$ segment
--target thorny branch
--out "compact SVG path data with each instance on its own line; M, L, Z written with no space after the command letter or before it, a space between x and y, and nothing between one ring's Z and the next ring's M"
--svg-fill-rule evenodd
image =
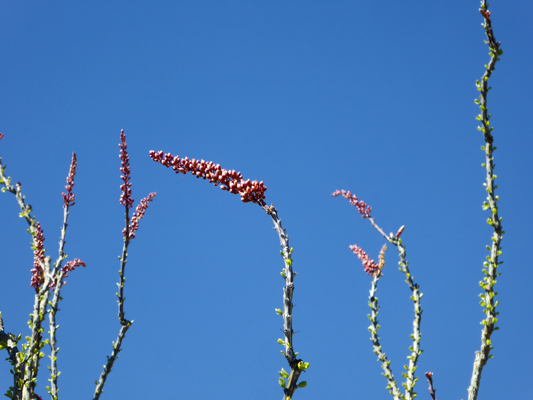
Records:
M388 237L383 230L376 223L370 214L372 208L362 201L357 198L357 196L348 191L343 190L341 191L337 190L332 195L332 197L342 196L349 200L351 204L357 208L363 219L368 219L374 228L388 241L392 244L397 247L400 259L399 265L406 278L406 281L412 293L411 299L414 304L415 315L413 322L413 333L411 337L413 344L409 349L412 353L407 357L409 360L409 365L404 366L407 372L401 375L407 380L401 385L405 388L405 400L413 400L416 396L414 387L418 379L415 375L418 358L423 351L420 348L420 343L421 337L420 328L422 311L421 309L420 300L423 295L419 291L419 285L415 284L409 269L406 257L406 250L399 238L405 228L403 225L394 236L391 232ZM378 273L381 274L378 264L367 258L366 253L355 245L350 247L358 256L362 260L365 267L365 271L374 276ZM392 373L385 371L385 375L389 383L388 388L395 399L398 394L395 383L391 383ZM377 298L374 303L371 299L370 306L377 316ZM374 332L371 339L376 349L376 342L380 352L382 347L375 341ZM383 364L385 361L387 369L390 362L385 359L380 358ZM373 291L376 291L377 279L373 283ZM371 327L377 334L377 322L375 327Z
M259 204L271 218L274 224L274 228L278 234L282 248L281 253L284 263L284 267L281 274L285 281L285 286L283 289L283 301L284 309L277 311L283 316L284 324L283 328L284 338L280 344L284 344L285 350L283 353L291 369L289 376L283 369L280 373L280 384L284 390L283 400L291 399L297 387L304 387L306 382L297 383L301 373L310 365L295 357L299 354L294 352L293 337L294 333L292 325L293 309L294 279L297 274L293 271L292 262L292 253L293 249L289 247L289 238L282 226L278 213L274 206L269 206L263 201ZM283 378L288 378L286 384Z
M469 400L477 400L482 371L488 360L492 349L491 342L492 333L496 330L497 316L496 308L498 303L494 298L497 294L494 290L496 279L500 274L496 270L501 263L498 258L502 253L500 244L504 233L498 211L497 202L500 198L494 193L497 188L495 181L493 152L497 149L493 145L492 128L489 121L492 115L488 113L487 102L488 91L492 88L488 86L488 81L500 56L503 52L500 48L501 42L496 41L493 31L490 12L486 0L482 0L480 11L484 19L483 25L487 37L490 59L489 64L484 66L486 70L480 81L475 82L481 97L475 102L480 106L481 113L476 117L482 124L478 128L483 134L485 145L481 147L485 153L486 161L482 165L486 170L486 183L487 199L483 205L483 209L490 209L492 216L488 218L487 222L493 229L492 242L491 246L486 246L490 253L484 265L483 272L486 276L479 284L484 291L480 296L481 300L480 304L484 309L486 317L481 323L483 325L480 350L476 352L470 387L468 388Z

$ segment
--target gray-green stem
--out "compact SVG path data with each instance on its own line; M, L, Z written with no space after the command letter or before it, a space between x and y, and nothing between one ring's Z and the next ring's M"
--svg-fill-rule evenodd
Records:
M296 358L296 354L293 345L293 337L294 333L292 325L293 311L294 278L297 274L293 271L292 262L292 250L289 245L289 238L282 226L277 210L272 206L269 207L264 201L260 205L270 216L274 224L274 228L278 234L282 250L281 252L284 262L285 287L283 289L283 303L284 307L282 316L284 321L283 331L284 335L284 345L285 349L284 354L291 369L284 392L283 400L292 398L298 384L298 380L302 371L298 366L301 360Z
M422 352L420 348L421 333L420 330L422 310L420 302L422 295L419 290L419 285L415 284L409 269L406 257L406 251L401 239L399 239L391 233L388 237L384 232L375 222L374 218L367 214L367 217L374 228L392 244L398 248L400 260L399 265L406 278L406 281L412 293L411 299L414 304L414 309L415 313L413 323L413 333L411 336L413 343L409 349L412 353L407 357L410 364L403 367L407 370L402 375L406 380L402 385L405 389L405 400L413 400L416 396L414 389L417 381L416 372L418 358Z
M127 250L130 242L129 233L129 223L130 225L129 211L128 207L125 207L125 227L124 242L122 252L120 259L120 268L119 272L120 278L118 285L119 291L117 294L118 300L118 318L121 326L116 343L113 342L111 356L107 356L107 362L103 369L99 379L96 383L96 388L93 396L93 400L98 400L103 391L104 386L107 378L112 369L114 362L118 359L118 355L121 350L121 346L126 333L133 322L125 319L124 303L125 299L124 295L125 275L125 269L127 261Z
M486 33L491 58L489 64L485 66L486 70L480 81L476 82L480 97L476 102L479 106L481 111L477 118L482 124L478 128L482 133L486 144L482 148L485 153L486 162L482 165L486 170L486 181L487 201L483 204L483 209L490 209L492 215L487 222L493 229L491 246L486 246L490 253L484 265L483 272L486 276L479 284L484 291L480 294L482 307L486 317L481 323L483 327L481 337L481 349L476 352L470 386L468 390L469 400L477 400L482 371L491 355L491 337L493 332L498 329L496 326L498 313L496 309L498 302L494 299L497 294L494 290L496 279L500 274L497 270L500 263L498 259L501 254L501 241L504 233L498 211L497 202L499 197L495 195L496 186L495 181L493 152L497 149L493 145L492 128L489 121L491 116L488 112L487 101L488 91L492 88L488 87L488 81L502 52L500 48L501 43L496 41L491 24L490 13L487 18L488 4L485 0L481 2L481 10L485 21L483 25Z
M49 319L50 337L49 339L51 351L50 360L51 360L50 371L50 386L48 392L54 400L58 400L58 377L60 373L57 368L57 356L59 349L57 346L56 332L59 326L56 323L56 315L59 310L58 306L59 302L62 298L60 297L65 272L61 271L61 266L63 261L66 257L64 250L66 242L66 231L67 233L69 210L70 206L67 202L64 207L64 215L59 244L59 251L58 258L55 264L51 275L52 275L55 284L54 293L50 306Z
M401 394L399 390L390 366L391 362L387 359L386 354L382 352L381 344L379 340L378 331L380 327L377 317L379 308L378 303L378 299L376 296L378 282L381 275L380 273L376 273L372 282L369 299L369 306L371 309L371 314L368 316L371 322L370 328L368 328L371 334L371 340L373 344L373 351L378 357L379 361L381 361L384 372L382 375L386 377L388 382L387 388L395 400L399 400L401 398Z

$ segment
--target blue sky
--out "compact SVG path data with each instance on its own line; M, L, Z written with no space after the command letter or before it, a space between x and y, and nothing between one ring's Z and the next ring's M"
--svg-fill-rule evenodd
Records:
M384 241L346 200L329 197L336 188L350 190L373 207L373 215L387 233L406 225L403 237L413 276L423 292L422 348L417 389L420 398L430 399L423 372L433 371L438 398L466 399L475 351L479 349L482 313L477 296L491 231L481 207L484 199L483 138L477 130L476 83L489 59L477 1L415 2L267 1L138 1L44 2L0 0L0 131L5 134L0 149L9 177L22 183L22 189L44 229L48 253L55 258L62 217L62 193L73 150L77 153L76 203L70 214L66 254L83 259L88 266L69 275L58 317L60 396L67 399L90 396L119 328L115 296L123 229L118 151L120 128L126 132L132 168L133 196L137 202L154 190L158 193L130 247L127 270L126 317L135 320L101 398L281 399L277 370L288 367L277 343L283 321L273 310L282 306L281 258L278 238L265 211L192 176L177 175L149 159L149 149L211 161L267 184L266 201L277 208L290 237L297 272L294 310L295 348L309 365L306 389L298 390L294 399L390 399L368 336L367 299L371 281L347 246L358 243L375 259ZM495 1L490 8L496 37L504 52L491 81L489 108L493 115L500 208L504 228L502 277L498 280L500 329L493 337L495 358L484 369L480 399L527 398L533 352L528 332L532 330L530 231L532 186L529 114L532 108L530 27L533 4L515 1ZM0 195L0 246L2 269L0 309L9 332L27 334L27 317L32 308L30 237L12 194ZM398 256L391 247L379 289L382 346L399 382L408 351L413 315L409 291L397 266ZM11 377L7 361L0 368L0 387L5 392ZM47 369L42 368L37 393L46 395Z

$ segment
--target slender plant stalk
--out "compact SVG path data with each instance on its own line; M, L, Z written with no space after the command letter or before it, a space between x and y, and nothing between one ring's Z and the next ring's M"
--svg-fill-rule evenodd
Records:
M48 286L50 282L48 277L43 285L35 296L34 310L30 321L30 325L32 329L31 341L26 354L28 362L24 377L24 384L22 398L24 400L29 400L34 398L35 394L36 380L39 368L40 359L44 357L44 354L41 350L45 344L42 340L42 333L45 329L41 327L47 312L49 293ZM49 261L47 264L50 265Z
M378 282L382 274L378 271L374 276L369 298L369 306L371 309L371 314L367 316L370 319L371 323L370 327L368 328L371 334L371 340L373 344L373 352L378 356L378 360L381 361L383 371L382 375L386 377L388 382L387 388L395 400L401 400L401 394L397 386L394 376L390 367L391 361L388 360L385 353L383 353L379 339L378 332L380 328L379 322L377 318L379 309L378 303L378 299L376 295ZM384 256L383 261L379 263L382 270L384 264ZM383 249L381 253L385 253Z
M420 300L424 296L420 292L419 285L415 283L409 269L406 257L406 251L399 236L403 230L403 226L395 236L391 233L388 237L384 232L375 222L374 218L369 215L366 216L374 228L392 244L397 247L400 259L399 266L399 270L404 273L408 285L412 293L411 299L414 304L414 309L415 313L413 323L413 333L411 336L413 343L409 349L412 353L407 357L410 364L403 367L407 371L401 375L407 380L402 385L405 389L405 400L413 400L416 396L414 388L418 379L415 374L417 366L418 359L423 350L420 349L421 334L420 329L422 312Z
M56 333L59 326L56 323L56 315L59 310L58 306L61 298L60 295L62 283L66 272L60 271L57 276L55 289L53 297L51 301L49 313L48 312L49 320L49 324L50 332L49 341L51 350L50 359L50 386L46 388L54 400L58 400L58 377L60 373L57 368L57 356L59 349L57 346L57 342Z
M103 388L107 378L112 369L114 362L118 359L118 355L121 350L121 345L127 331L134 321L130 321L124 318L125 313L124 308L124 303L125 299L124 294L125 274L125 270L127 259L127 250L129 243L127 235L124 240L122 255L120 258L120 280L118 285L119 289L119 293L117 293L118 299L118 318L121 326L116 343L114 341L111 356L107 356L107 362L101 374L99 379L96 383L96 388L93 396L93 400L97 400L103 392ZM129 222L128 209L126 209L126 226L129 227Z
M274 223L274 227L279 237L282 250L280 251L284 261L284 267L281 274L285 281L285 286L283 289L283 302L284 308L281 314L285 323L283 327L284 339L278 343L285 345L285 350L283 353L292 371L288 374L282 369L280 381L280 384L284 390L283 400L290 400L298 387L298 380L301 374L310 365L296 358L298 353L295 353L293 345L293 338L294 332L292 327L293 309L294 279L297 274L293 271L292 264L292 249L289 245L289 238L282 226L277 210L273 206L269 206L263 201L260 205L267 213L271 218ZM304 387L306 383L302 382L300 387ZM283 378L288 378L286 384Z
M497 261L502 253L500 244L504 233L498 211L497 202L499 198L494 191L498 188L495 184L494 163L493 152L497 149L493 145L492 128L489 121L492 115L488 113L487 102L488 91L492 88L488 87L488 81L500 56L503 52L500 48L500 42L496 42L491 23L491 17L486 0L482 0L480 12L484 18L483 26L487 37L490 59L489 64L485 66L486 70L480 81L475 82L481 97L476 101L482 112L476 117L482 124L478 128L483 134L485 145L481 148L485 153L486 161L482 165L486 170L486 183L487 199L483 205L483 209L490 209L492 216L488 218L487 222L493 229L492 242L491 246L486 246L490 253L484 265L483 272L486 275L480 283L484 292L480 294L481 304L487 317L480 323L483 325L480 350L476 352L470 387L468 388L469 400L477 400L482 371L489 358L494 357L490 354L491 348L491 334L499 328L496 326L498 313L496 309L498 302L494 299L497 294L494 290L496 279L500 274L497 269L502 262Z
M50 369L50 386L46 388L54 400L58 400L58 377L60 373L57 368L57 356L59 349L57 346L56 332L59 326L56 323L56 315L59 310L58 306L59 302L62 298L60 295L64 280L68 272L61 269L62 263L67 256L64 252L64 248L66 243L66 235L67 231L70 206L74 204L74 196L71 192L74 185L74 177L77 164L76 155L77 154L73 153L69 174L67 178L67 195L63 194L65 203L63 208L64 212L59 245L58 257L51 274L53 279L54 289L54 295L50 303L49 320L49 341L51 352L49 357L51 362Z

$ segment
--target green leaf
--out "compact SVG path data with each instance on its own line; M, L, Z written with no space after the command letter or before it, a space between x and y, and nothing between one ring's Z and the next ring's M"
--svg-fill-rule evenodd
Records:
M286 383L284 379L280 377L278 380L280 386L284 389L286 388Z
M307 382L305 381L300 382L297 386L298 388L302 388L307 386Z
M298 363L298 367L301 371L305 371L308 367L309 369L309 363L305 363L301 361Z
M289 376L289 375L284 369L283 367L282 370L278 372L281 377L284 378L288 378Z

